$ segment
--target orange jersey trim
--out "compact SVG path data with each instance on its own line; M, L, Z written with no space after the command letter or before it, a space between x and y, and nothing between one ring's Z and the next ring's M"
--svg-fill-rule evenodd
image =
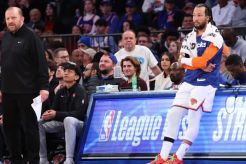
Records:
M192 66L186 65L187 64L182 64L182 67L186 69L193 70L199 69L203 69L207 67L207 62L211 59L216 55L218 51L218 47L214 46L211 42L210 44L206 49L202 55L203 56L197 57L192 58Z
M201 107L203 112L210 113L211 113L211 110L208 110L204 109L203 104L201 105L197 108L195 109L196 108L192 108L180 105L172 105L172 107L176 106L177 107L185 108L187 110L192 110L197 111L199 107Z
M188 107L183 105L177 104L171 105L174 106L181 107L187 109L196 110L194 111L198 110L199 107L202 107L203 110L203 104L205 100L205 99L196 107L198 108L191 108L189 105Z
M218 48L211 43L210 44L206 49L202 55L201 57L194 57L192 60L192 66L198 69L202 69L206 68L207 64L207 62L211 59L217 54L218 50Z
M230 54L230 49L225 43L223 46L223 51L222 52L223 56L224 56L228 57Z

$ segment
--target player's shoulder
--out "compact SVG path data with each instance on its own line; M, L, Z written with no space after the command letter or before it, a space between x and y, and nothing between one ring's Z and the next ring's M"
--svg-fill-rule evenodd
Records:
M193 30L190 32L184 37L183 42L187 42L189 39L190 38L195 35L196 35L194 30Z

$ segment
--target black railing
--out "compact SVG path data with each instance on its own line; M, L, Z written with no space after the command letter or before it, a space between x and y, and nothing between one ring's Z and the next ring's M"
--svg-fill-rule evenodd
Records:
M116 34L98 35L85 35L88 36L91 38L91 43L93 48L97 49L102 48L107 48L117 50L117 44L121 37L121 33L114 33ZM65 34L61 34L63 35L45 35L41 36L46 44L52 46L52 44L55 44L59 42L63 44L68 50L71 54L72 50L73 50L77 48L77 43L80 37L79 35ZM236 33L245 39L246 37L246 27L220 27L219 29L221 30L231 28L235 29ZM192 29L179 29L178 31L179 33L192 31L190 30ZM164 30L160 31L154 31L150 33L152 34L164 33L166 31ZM108 43L110 42L110 39L104 39L107 38L113 38L113 42L114 41L116 47L112 47L112 43Z
M41 37L45 46L45 47L49 47L51 48L55 47L56 48L60 46L66 47L70 53L75 49L77 48L77 43L80 37L79 35L66 34L62 34L56 35L42 35ZM120 33L114 33L116 34L98 35L86 35L84 36L88 36L92 39L91 40L92 47L96 49L97 50L101 48L106 49L117 51L117 46L118 42L120 39L122 34ZM231 28L235 29L236 33L242 37L242 38L246 39L246 27L220 27L219 29L221 30ZM179 33L192 31L190 30L192 29L179 29L178 31ZM151 32L151 34L155 34L164 33L165 31L166 30L163 30L159 31L155 31ZM111 42L113 42L109 40L114 40L112 41L116 44L109 43ZM112 38L110 39L104 39L106 38Z

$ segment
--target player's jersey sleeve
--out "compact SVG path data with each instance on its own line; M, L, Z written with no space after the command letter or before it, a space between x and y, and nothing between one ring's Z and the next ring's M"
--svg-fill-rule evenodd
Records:
M213 58L217 53L219 49L219 48L213 45L213 43L209 43L211 44L207 47L202 55L202 56L190 58L182 58L181 61L183 67L187 69L193 70L198 69L202 69L206 68L207 65L209 60Z

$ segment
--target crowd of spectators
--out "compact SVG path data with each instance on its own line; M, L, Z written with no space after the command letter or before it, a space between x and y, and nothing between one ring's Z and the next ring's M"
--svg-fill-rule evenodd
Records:
M173 29L185 26L182 22L185 15L191 15L195 5L199 3L207 3L212 9L215 23L219 26L246 26L245 19L246 7L244 0L218 0L217 3L210 3L210 0L200 0L196 1L190 0L125 0L127 1L119 0L74 0L70 1L52 0L37 1L33 0L1 0L0 3L0 31L4 29L4 12L8 6L19 6L23 11L25 18L25 22L30 27L38 29L43 33L68 34L73 32L79 34L91 34L95 33L95 23L100 18L106 21L108 25L107 33L116 33L123 32L127 27L133 29L137 29L142 26L144 26L154 30Z
M47 36L59 34L67 34L80 36L83 35L89 35L91 40L91 47L98 51L101 47L113 53L117 52L120 41L120 37L116 37L115 34L119 34L127 30L133 30L137 32L137 38L143 32L147 34L148 40L147 45L160 63L160 53L167 50L169 45L168 36L171 30L172 35L179 30L179 34L176 34L176 38L181 42L184 37L193 28L192 16L192 12L195 5L199 3L206 3L212 10L213 14L213 18L217 26L226 27L246 26L246 2L243 0L219 0L215 2L210 0L184 0L125 0L74 0L70 1L52 0L37 1L31 0L7 0L9 1L0 0L0 40L5 29L4 16L4 12L8 6L19 6L23 11L26 25L33 29L41 36ZM66 46L70 54L75 48L73 40L69 45L64 43L64 38L54 37L44 38L44 47L50 47L54 50L59 46ZM158 33L154 31L163 31Z

